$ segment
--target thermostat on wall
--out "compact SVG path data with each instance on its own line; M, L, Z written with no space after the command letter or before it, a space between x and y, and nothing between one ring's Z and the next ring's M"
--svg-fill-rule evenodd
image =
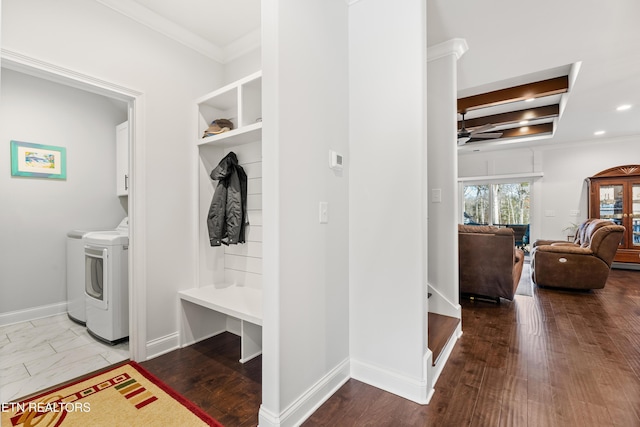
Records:
M343 156L340 154L334 151L330 151L330 168L336 170L342 170L343 168Z

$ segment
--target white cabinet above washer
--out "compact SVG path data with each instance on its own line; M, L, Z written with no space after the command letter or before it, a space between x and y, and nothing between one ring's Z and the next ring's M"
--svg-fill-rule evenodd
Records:
M129 132L128 121L116 126L116 194L119 196L128 196L129 180Z

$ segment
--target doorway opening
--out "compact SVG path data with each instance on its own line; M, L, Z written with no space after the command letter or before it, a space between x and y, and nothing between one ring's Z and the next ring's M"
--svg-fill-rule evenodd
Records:
M140 191L144 186L143 146L141 114L143 93L51 64L4 49L2 49L2 69L33 77L77 89L89 93L103 96L115 104L121 105L130 124L129 139L129 194L127 198L120 198L120 204L129 217L129 267L128 271L129 283L129 346L128 357L134 360L144 360L146 356L146 315L144 302L144 273L142 260L145 252L143 236L143 227L138 227L144 217L144 194ZM20 316L28 316L28 309L24 312L9 318L10 323L20 322ZM61 304L55 304L59 314Z

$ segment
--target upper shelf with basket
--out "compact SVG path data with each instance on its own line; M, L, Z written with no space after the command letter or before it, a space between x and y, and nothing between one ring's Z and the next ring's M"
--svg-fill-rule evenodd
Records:
M261 139L262 121L262 87L261 70L246 77L203 96L197 100L199 134L198 145L210 144L221 145L237 145L247 143ZM212 122L221 119L229 119L233 124L233 129L214 135L203 137Z

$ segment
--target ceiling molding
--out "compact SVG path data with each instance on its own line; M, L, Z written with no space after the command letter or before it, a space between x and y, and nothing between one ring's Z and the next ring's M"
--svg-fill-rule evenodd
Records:
M525 173L506 174L498 175L470 176L458 177L457 182L469 182L480 181L484 182L488 181L507 180L511 180L515 179L518 180L524 178L533 178L535 179L544 177L544 172L527 172Z
M139 4L128 0L95 0L98 2L112 9L147 27L168 37L218 62L223 63L228 61L224 50L220 47L191 32L161 16Z
M261 28L257 28L249 33L225 46L224 53L225 58L224 63L232 61L251 51L261 47L262 35Z
M458 112L461 113L477 109L509 103L528 99L560 94L568 92L569 86L569 78L567 75L554 78L516 86L493 91L470 96L458 99Z
M459 60L464 53L468 50L468 46L466 40L461 38L454 38L427 48L427 60L428 62L442 58L446 56L453 55L455 56L456 60Z
M581 149L587 146L605 146L608 144L627 144L625 143L637 144L638 138L638 134L626 135L607 138L593 138L589 140L583 140L585 139L559 142L548 142L535 147L538 150L546 151L562 149L571 150Z

